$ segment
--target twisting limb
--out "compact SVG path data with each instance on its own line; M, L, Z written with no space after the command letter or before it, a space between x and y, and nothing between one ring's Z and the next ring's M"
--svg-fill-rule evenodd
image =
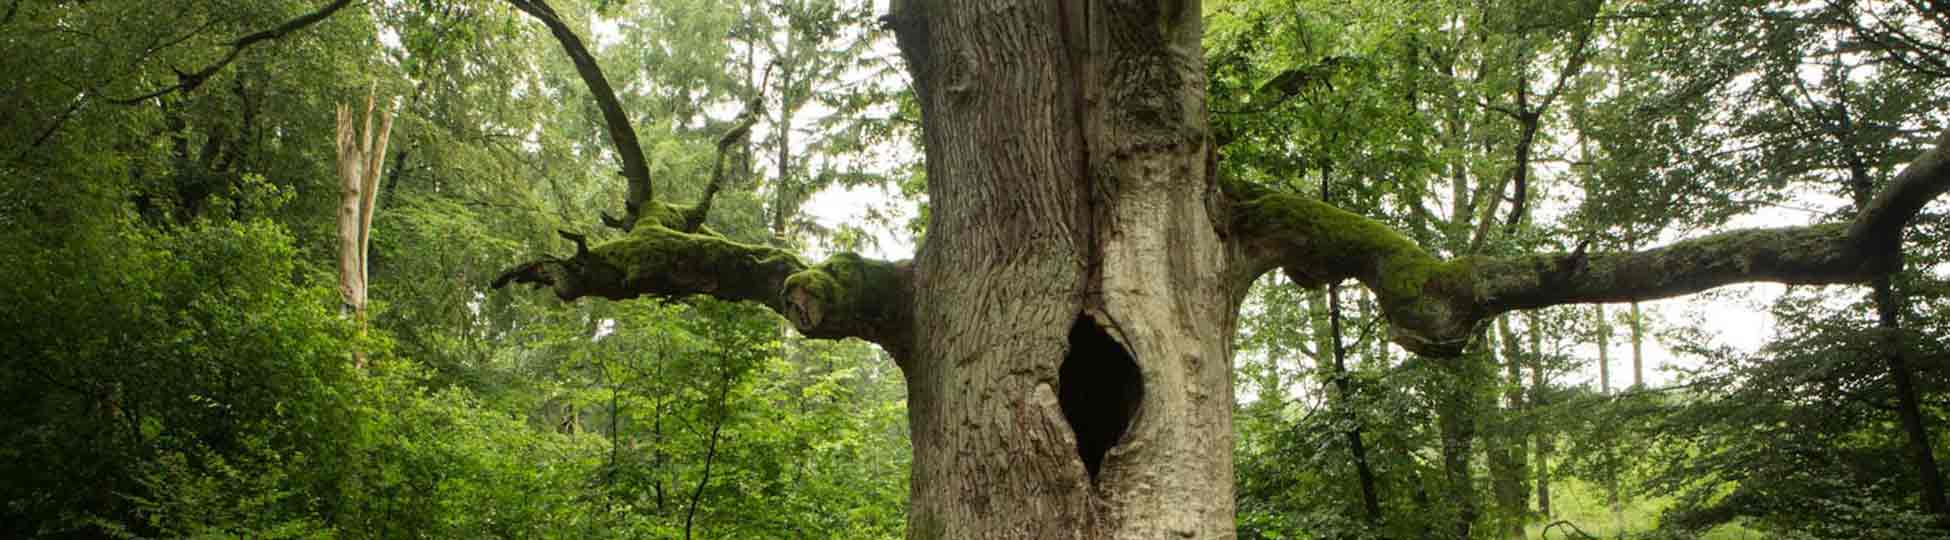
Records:
M212 76L235 60L246 49L260 42L274 40L322 21L350 4L352 0L337 0L317 10L287 21L273 28L246 35L232 42L228 51L217 61L203 68L189 72L176 70L177 82L134 97L108 100L111 104L132 105L178 91L189 92L198 88Z
M1450 357L1461 352L1479 323L1503 312L1565 304L1632 301L1674 297L1741 282L1824 284L1859 282L1896 270L1901 264L1898 248L1903 227L1928 203L1950 190L1950 132L1945 132L1934 147L1910 163L1893 182L1850 222L1796 227L1734 230L1636 252L1589 254L1580 249L1568 254L1440 259L1383 224L1314 200L1290 194L1271 193L1234 183L1225 186L1232 201L1231 228L1240 241L1248 277L1283 266L1295 277L1322 284L1354 277L1375 293L1399 345L1421 354Z
M735 126L717 140L715 158L711 179L705 187L697 204L684 210L684 221L680 230L684 232L697 232L705 220L716 195L721 190L725 175L724 168L731 146L745 140L756 121L757 100L753 100L739 116Z
M905 349L908 298L911 275L907 263L870 260L848 253L838 254L818 265L808 265L791 253L774 247L739 243L712 233L686 233L647 221L622 238L591 247L581 235L563 232L562 236L576 244L576 253L566 258L546 257L507 269L492 284L496 289L515 282L550 287L563 301L593 296L617 300L648 296L677 299L700 294L728 301L751 301L765 305L789 319L801 333L814 338L856 337L881 344L898 358Z
M1513 185L1511 210L1504 227L1505 235L1516 235L1527 214L1531 154L1542 116L1562 94L1568 82L1582 73L1587 62L1591 39L1596 29L1599 14L1604 0L1583 3L1589 10L1588 16L1574 32L1576 37L1569 57L1561 67L1550 90L1540 96L1539 102L1533 108L1526 100L1528 77L1523 78L1517 90L1518 94L1517 114L1512 117L1521 126L1518 147L1518 157L1510 180ZM1479 234L1472 243L1473 252L1485 235Z
M625 214L621 219L602 215L605 225L628 231L632 230L645 210L644 206L653 202L654 194L649 169L637 135L613 89L596 60L579 37L544 0L508 0L511 5L543 23L560 44L571 60L581 78L590 91L604 119L606 128L622 166L621 173L626 180Z

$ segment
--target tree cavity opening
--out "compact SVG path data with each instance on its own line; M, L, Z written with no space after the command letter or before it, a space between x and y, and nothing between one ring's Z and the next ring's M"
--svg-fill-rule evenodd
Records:
M1076 436L1078 453L1094 483L1108 450L1117 444L1129 426L1143 397L1143 383L1139 369L1129 352L1088 315L1081 315L1074 323L1069 336L1069 350L1059 370L1058 398L1063 414Z

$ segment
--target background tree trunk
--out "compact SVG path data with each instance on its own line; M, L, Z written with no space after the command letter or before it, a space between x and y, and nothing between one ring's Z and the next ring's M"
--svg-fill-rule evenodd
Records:
M394 116L386 111L379 112L382 119L376 134L373 125L377 95L369 95L363 115L356 115L350 106L340 105L337 110L337 170L341 183L341 201L337 216L339 243L339 287L346 311L357 323L362 334L365 330L368 289L367 261L372 217L375 210L378 186ZM367 362L364 350L354 349L353 356L356 367L364 368ZM363 130L356 123L363 120Z
M1354 392L1346 365L1348 353L1344 343L1344 330L1340 288L1340 283L1328 284L1326 297L1329 323L1327 347L1323 348L1321 356L1332 355L1332 380L1336 391L1335 398L1339 412L1351 426L1344 433L1355 468L1358 486L1362 497L1363 517L1370 528L1379 528L1382 518L1374 473L1368 459L1361 420L1355 410ZM1334 200L1332 186L1334 168L1331 162L1325 162L1320 166L1321 182L1321 200L1331 204Z
M1553 516L1550 491L1551 473L1550 458L1553 452L1553 434L1549 426L1540 424L1533 432L1535 439L1535 473L1537 508L1538 513L1547 520ZM1545 359L1542 344L1542 332L1540 318L1533 313L1527 317L1527 329L1530 346L1532 406L1540 410L1549 404L1545 401L1546 381L1544 370Z
M1360 417L1355 413L1354 392L1346 366L1347 351L1344 344L1342 317L1338 285L1329 285L1328 296L1331 332L1332 375L1341 414L1346 415L1350 426L1344 433L1351 454L1362 499L1363 516L1369 527L1380 527L1382 518L1374 473L1369 462Z
M1502 351L1505 379L1503 383L1504 408L1501 414L1495 416L1499 421L1491 462L1495 482L1493 487L1499 509L1498 521L1503 524L1499 533L1506 538L1524 538L1524 524L1528 515L1527 456L1528 429L1522 421L1526 405L1523 398L1522 364L1524 355L1521 342L1509 325L1510 315L1497 318L1496 327Z
M1484 392L1488 383L1496 376L1487 336L1480 335L1462 357L1451 359L1427 359L1443 373L1434 391L1436 423L1441 441L1440 453L1443 462L1445 499L1443 503L1449 511L1454 512L1450 538L1465 540L1471 538L1475 522L1481 511L1481 505L1474 481L1472 461L1474 457L1478 423L1483 410L1494 407L1494 399Z
M1630 304L1629 317L1632 353L1632 387L1636 389L1644 386L1643 326L1642 313L1639 302L1633 300Z

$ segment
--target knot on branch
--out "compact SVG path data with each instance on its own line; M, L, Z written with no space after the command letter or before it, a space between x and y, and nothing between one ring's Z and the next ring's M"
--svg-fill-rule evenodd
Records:
M1583 273L1588 264L1587 250L1591 242L1587 239L1579 242L1571 253L1559 259L1557 273L1568 276Z
M867 259L851 253L840 253L819 265L793 274L784 281L781 293L783 304L781 311L801 332L812 337L843 336L872 336L889 331L900 322L901 289L894 285L903 282L905 270L901 264Z
M1461 355L1490 315L1473 302L1461 302L1439 295L1431 294L1408 299L1383 299L1381 305L1389 325L1392 340L1407 350L1418 355L1447 358Z

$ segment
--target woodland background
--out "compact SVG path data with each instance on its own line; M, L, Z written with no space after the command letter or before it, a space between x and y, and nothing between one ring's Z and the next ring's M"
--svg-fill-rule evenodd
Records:
M522 255L571 250L556 230L606 234L593 220L622 190L599 114L561 49L542 27L501 2L450 0L342 1L328 16L263 40L240 39L328 9L315 1L78 2L8 0L0 17L0 226L0 339L11 353L0 370L0 536L72 538L902 538L909 458L901 373L871 344L800 339L769 311L710 300L561 303L546 294L487 286ZM1632 305L1548 309L1503 317L1464 359L1422 360L1388 344L1371 298L1354 286L1304 290L1273 276L1254 287L1237 337L1235 454L1241 538L1913 538L1946 537L1941 465L1950 351L1950 225L1941 202L1918 216L1884 304L1862 286L1734 289L1710 295L1717 304L1761 303L1776 323L1757 349L1727 346L1684 310ZM1950 10L1932 1L1208 1L1205 21L1212 121L1226 157L1221 174L1309 195L1390 224L1442 254L1644 247L1785 211L1796 224L1847 214L1943 128L1950 102ZM708 225L738 240L818 252L911 250L927 223L915 108L877 7L850 0L562 0L556 7L591 43L636 123L659 187L690 201L710 177L717 140L753 102L757 126L728 153L730 178ZM333 109L374 92L398 111L373 223L368 328L343 315L337 290ZM1523 192L1532 208L1500 215L1496 198ZM1921 440L1901 421L1902 402L1916 403Z

